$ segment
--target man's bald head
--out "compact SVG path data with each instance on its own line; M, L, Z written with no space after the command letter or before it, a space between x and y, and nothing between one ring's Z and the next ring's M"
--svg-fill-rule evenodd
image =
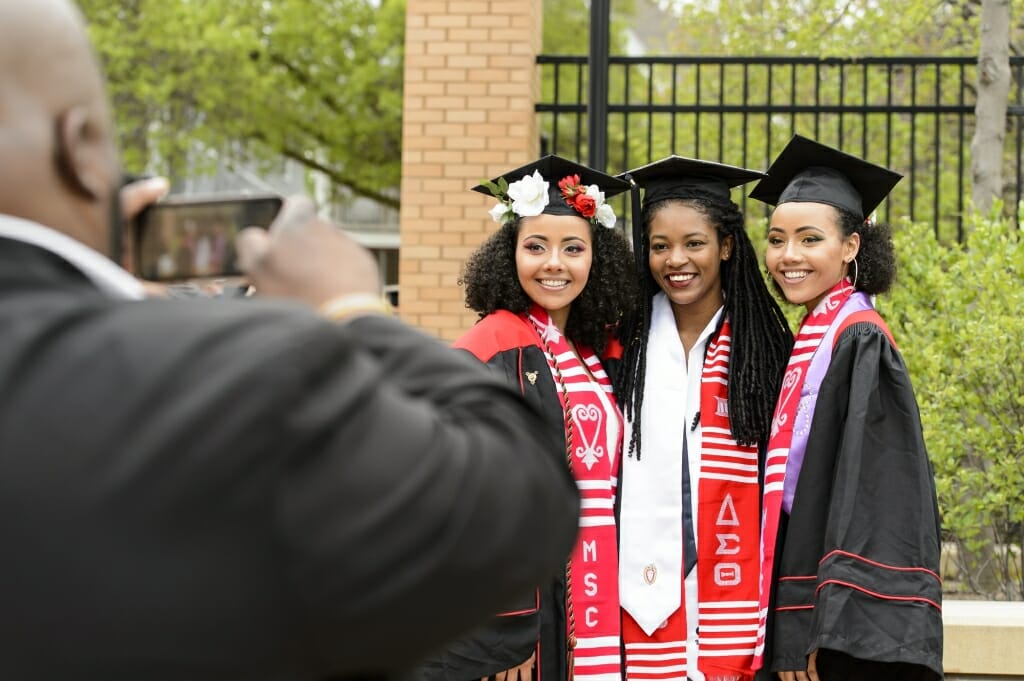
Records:
M84 27L84 22L77 8L67 0L0 0L0 79L31 89L55 106L61 101L79 101L95 93L95 88L101 81ZM56 81L63 81L63 87L57 87ZM61 90L68 91L66 95L59 95Z
M110 117L101 75L78 9L69 0L0 0L0 212L30 219L63 232L103 252L108 252L111 203L118 181L118 167Z

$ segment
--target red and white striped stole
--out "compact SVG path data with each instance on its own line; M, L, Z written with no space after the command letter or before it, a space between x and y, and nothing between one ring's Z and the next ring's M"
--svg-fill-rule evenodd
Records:
M566 431L572 472L581 496L580 530L567 569L566 635L571 659L570 677L580 681L621 681L621 664L617 542L614 511L622 427L622 417L613 399L611 382L595 353L587 348L577 347L586 369L545 311L535 306L529 316L541 336L566 418Z
M759 526L758 447L740 445L731 437L728 406L728 382L731 345L731 323L726 319L717 337L710 342L702 371L700 402L701 441L696 524L699 651L687 651L686 589L682 587L683 602L662 627L649 636L626 614L624 629L628 681L664 681L692 676L694 667L704 674L706 681L736 681L753 678L752 666L758 615Z
M773 574L776 542L779 526L787 464L793 439L793 430L802 390L813 357L843 305L855 290L848 280L843 279L825 296L812 313L807 315L800 326L783 379L773 418L767 453L762 507L764 516L761 531L761 579L758 618L757 643L755 654L755 669L759 669L763 664L768 605Z

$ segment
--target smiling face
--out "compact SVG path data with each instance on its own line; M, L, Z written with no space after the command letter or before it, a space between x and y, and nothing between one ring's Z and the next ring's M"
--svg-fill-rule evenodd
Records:
M649 244L648 261L653 278L675 306L689 310L706 310L713 314L724 302L721 275L721 263L730 257L732 242L731 236L720 241L716 228L702 212L692 206L672 201L658 208L651 218L648 227Z
M564 331L571 305L584 289L589 278L593 257L593 248L590 224L582 218L573 216L543 214L533 217L523 218L520 223L515 252L516 267L520 285L529 298L548 312L557 326Z
M803 202L790 202L779 205L773 212L767 236L768 243L765 258L767 269L789 302L804 305L810 313L826 294L845 276L850 263L859 252L860 236L855 233L847 237L842 234L836 209L826 204Z

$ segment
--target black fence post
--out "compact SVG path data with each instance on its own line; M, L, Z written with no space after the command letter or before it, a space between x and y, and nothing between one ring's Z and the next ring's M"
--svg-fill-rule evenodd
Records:
M589 63L587 108L588 116L588 166L603 172L607 167L609 70L610 32L610 0L591 0L590 19Z

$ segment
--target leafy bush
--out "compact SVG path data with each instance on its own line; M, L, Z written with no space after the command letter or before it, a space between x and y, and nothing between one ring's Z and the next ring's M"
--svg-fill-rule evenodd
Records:
M899 281L891 294L880 298L877 305L891 327L910 370L921 411L926 442L935 470L938 495L950 558L955 564L959 590L991 598L1020 599L1024 593L1024 559L1020 553L1024 537L1024 342L1024 243L1013 224L998 216L998 207L989 217L973 216L966 244L949 246L938 243L927 225L905 225L895 236L899 265Z

